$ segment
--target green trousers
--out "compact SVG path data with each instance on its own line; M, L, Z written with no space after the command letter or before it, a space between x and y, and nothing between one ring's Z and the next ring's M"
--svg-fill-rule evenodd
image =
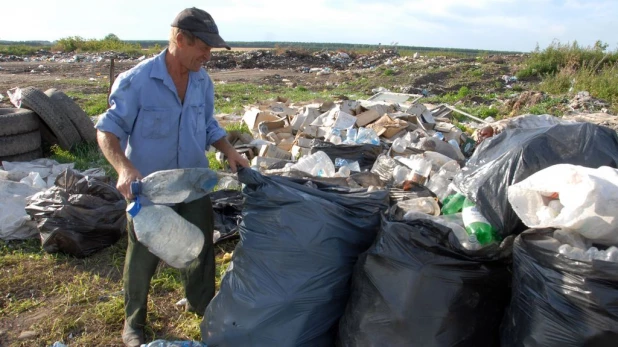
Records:
M199 256L187 268L180 270L189 309L194 312L203 315L207 306L215 294L215 260L213 242L213 236L214 222L212 204L208 196L188 203L178 204L172 208L181 216L199 228L204 234L205 241L204 246ZM124 268L125 319L128 325L136 329L142 329L146 323L147 311L147 299L151 280L159 263L160 259L149 251L146 247L137 240L131 218L129 217L128 235L129 239Z

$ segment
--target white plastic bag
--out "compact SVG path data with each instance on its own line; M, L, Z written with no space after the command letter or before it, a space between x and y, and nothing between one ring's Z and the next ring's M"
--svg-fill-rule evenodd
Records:
M577 231L583 236L598 243L609 245L618 245L618 170L605 166L595 169L567 164L559 164L537 172L526 179L508 188L508 199L513 209L526 226L533 228L541 228L550 227Z
M25 239L33 237L37 235L36 225L31 221L25 210L26 202L27 197L38 192L40 190L27 184L5 180L0 180L0 239L4 240Z

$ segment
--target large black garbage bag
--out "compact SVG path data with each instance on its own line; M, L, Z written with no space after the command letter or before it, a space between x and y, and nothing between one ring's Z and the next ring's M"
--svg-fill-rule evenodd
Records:
M239 190L231 189L222 189L208 194L212 202L214 214L214 229L220 232L220 238L214 243L218 243L238 236L238 226L243 217L241 215L243 203L243 198L241 193Z
M510 273L508 269L513 236L506 239L499 245L493 245L470 254L463 253L460 249L459 241L448 227L426 220L398 222L384 220L381 231L372 247L360 257L354 271L351 296L339 326L338 345L347 347L368 346L499 346L499 326L510 295Z
M322 151L330 157L334 164L337 158L345 159L349 162L358 161L361 170L370 170L372 167L378 156L382 151L382 147L379 145L366 144L350 145L343 145L345 144L336 145L326 142L317 142L311 149L312 154L318 151Z
M56 178L55 186L45 191L36 194L28 199L26 211L36 223L41 237L43 250L50 253L61 252L78 257L85 257L117 242L126 230L126 201L116 188L104 182L105 178L84 176L68 168Z
M502 346L519 346L568 347L572 346L609 347L618 345L618 263L594 260L590 262L571 260L548 249L539 246L539 243L551 237L552 231L547 229L525 231L515 241L513 255L513 289L511 303L504 320L502 335Z
M587 123L575 123L571 124L562 124L534 129L509 129L495 137L484 141L453 181L457 188L474 202L481 213L497 229L502 237L525 230L520 220L508 202L507 193L508 187L525 179L536 172L551 166L564 163L594 168L602 166L618 167L618 137L615 131L605 127Z
M370 246L379 230L381 213L387 209L388 192L384 191L367 192L367 190L324 185L302 180L276 176L266 177L251 169L240 169L238 175L239 180L246 185L242 192L245 198L240 229L240 241L234 252L231 264L222 281L220 290L207 308L201 327L202 340L209 346L278 346L333 346L335 341L336 324L344 310L349 293L350 277L358 255Z

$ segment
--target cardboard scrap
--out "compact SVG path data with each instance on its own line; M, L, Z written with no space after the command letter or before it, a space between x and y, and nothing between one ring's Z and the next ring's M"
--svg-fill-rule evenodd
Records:
M408 123L406 121L399 119L392 119L389 115L384 115L374 123L367 126L367 128L373 129L378 135L386 138L390 138L408 127Z

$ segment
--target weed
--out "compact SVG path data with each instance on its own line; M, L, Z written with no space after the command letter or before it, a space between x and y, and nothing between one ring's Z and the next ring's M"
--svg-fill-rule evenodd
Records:
M396 74L395 70L391 69L385 69L383 73L384 76L392 76Z
M555 41L542 51L537 47L526 62L526 67L517 73L517 78L525 78L534 76L541 77L554 74L564 68L574 71L587 64L591 64L600 67L612 65L618 61L618 51L610 52L605 52L605 48L602 44L598 44L593 47L581 47L575 42L571 44L562 44L558 41Z

